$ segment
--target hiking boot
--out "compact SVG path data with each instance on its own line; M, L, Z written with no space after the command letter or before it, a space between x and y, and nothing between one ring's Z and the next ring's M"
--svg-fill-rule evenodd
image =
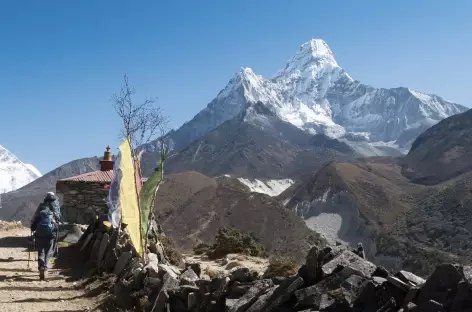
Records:
M40 280L43 281L45 280L45 270L44 268L40 268L39 271Z

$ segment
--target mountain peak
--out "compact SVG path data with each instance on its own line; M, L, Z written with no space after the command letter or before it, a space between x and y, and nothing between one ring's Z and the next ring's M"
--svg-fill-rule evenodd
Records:
M325 41L321 39L312 39L305 43L300 47L300 51L296 54L301 54L301 56L311 56L316 59L323 59L330 62L330 63L337 64L333 53Z

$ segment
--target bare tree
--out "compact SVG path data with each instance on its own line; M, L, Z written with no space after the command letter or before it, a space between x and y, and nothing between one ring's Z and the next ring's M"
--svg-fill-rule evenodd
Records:
M166 150L167 143L168 123L168 118L164 116L159 106L156 105L156 98L149 98L138 104L132 100L135 93L135 89L129 85L128 77L125 73L124 78L124 83L120 90L119 94L114 94L111 99L113 106L123 123L123 127L120 136L124 138L128 138L132 149L133 157L138 160L143 152L142 147L158 136L161 147L161 150Z

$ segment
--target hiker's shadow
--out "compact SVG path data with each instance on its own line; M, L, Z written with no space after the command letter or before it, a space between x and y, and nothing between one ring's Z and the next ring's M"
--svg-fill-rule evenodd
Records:
M0 238L0 248L24 248L28 249L31 245L32 243L29 237L17 237L14 236L10 237L4 237Z

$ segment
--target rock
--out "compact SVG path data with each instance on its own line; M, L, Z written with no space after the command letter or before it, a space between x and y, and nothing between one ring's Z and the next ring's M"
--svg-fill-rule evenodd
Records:
M360 257L354 253L348 250L345 250L342 252L332 260L322 266L322 270L323 276L328 276L332 274L336 270L340 267L349 267L352 269L357 271L361 276L366 277L370 277L375 270L376 270L376 266L370 262Z
M280 306L288 300L292 295L295 291L302 287L304 282L302 277L298 276L289 277L276 288L271 296L267 300L259 312L266 312L273 311L275 308Z
M351 276L354 271L347 267L338 272L322 280L316 284L312 286L301 289L294 292L295 295L298 301L297 306L299 308L319 308L319 306L322 294L324 294L330 291L337 289L341 286L341 283Z
M469 285L469 283L465 280L463 280L457 284L457 292L452 302L452 311L472 311L472 290Z
M153 307L151 311L154 312L161 312L165 311L166 307L166 304L169 298L169 296L168 292L172 290L177 289L179 285L179 281L172 275L168 273L166 273L163 278L163 282L162 287L154 303Z
M201 267L200 263L186 263L185 266L186 269L191 268L197 275L200 279L201 273Z
M387 278L389 275L390 274L388 270L382 266L377 266L376 270L372 273L372 277L376 276L378 277Z
M81 252L86 248L92 239L93 237L93 233L89 233L85 239L80 249Z
M403 306L407 306L409 302L415 302L416 299L420 289L420 288L415 286L409 289L411 290L408 291L403 303Z
M151 253L149 253L148 256L148 260L146 266L143 268L148 271L147 272L149 277L157 278L160 277L159 272L159 262L157 254Z
M373 275L372 280L376 286L380 286L387 282L387 279L385 278L380 277L376 276L374 276Z
M463 266L462 270L462 274L467 283L472 287L472 266Z
M395 274L395 276L404 282L408 284L408 282L411 282L413 284L418 286L423 284L427 281L426 280L412 273L407 271L402 270Z
M61 241L71 244L76 244L80 239L83 234L83 232L80 226L79 225L71 224L67 229L66 235L65 236Z
M249 291L248 290L254 285L251 283L250 283L230 282L228 291L227 295L227 298L239 298Z
M190 268L183 272L180 277L181 283L181 285L195 285L195 283L199 278L195 272L191 269Z
M168 274L175 278L176 280L179 274L179 273L176 269L169 265L161 264L158 265L158 270L164 272L159 274L163 276L166 274Z
M418 307L415 303L409 302L411 303L408 303L406 307L404 309L405 312L409 312L418 311Z
M197 306L197 297L195 293L189 293L187 297L187 309L190 310Z
M349 305L351 307L363 289L364 283L366 280L365 278L360 276L354 275L351 276L341 283L341 287L343 290L343 295L346 301Z
M231 281L236 281L244 283L247 282L251 282L257 279L257 272L251 272L248 268L244 267L235 267L229 271L229 276Z
M418 305L417 309L413 310L416 312L446 312L446 310L443 306L443 305L431 299Z
M236 302L229 310L229 312L240 312L245 311L245 309L254 303L258 298L260 296L266 292L271 287L273 287L273 282L269 279L263 279L265 280L256 281L254 285L238 300Z
M128 262L132 257L132 253L130 252L125 252L123 253L122 253L120 257L119 257L114 269L114 273L118 275L120 275L125 268Z
M397 287L403 290L403 291L408 292L410 288L411 287L399 279L393 276L388 276L387 279L387 281L396 287Z
M396 306L397 306L396 302L392 296L384 305L377 310L377 312L392 312L396 311Z
M323 254L321 254L318 248L315 246L310 249L306 258L305 268L306 270L306 276L303 276L306 285L312 285L316 283L321 277L321 267L323 264Z
M419 307L431 299L444 305L450 300L452 300L451 295L457 292L457 285L463 278L462 268L452 264L443 264L438 266L432 274L428 278L421 289L416 302Z
M230 280L229 277L217 277L212 280L209 286L211 291L212 295L213 298L217 299L223 295L226 291L227 290L227 286Z
M369 280L365 280L362 285L359 294L352 305L357 309L355 310L366 311L377 311L378 308L377 299L375 296L377 285L376 287L375 283Z
M233 306L235 305L238 300L239 299L227 298L226 297L225 305L226 303L225 311L230 311Z
M261 310L267 302L270 297L274 294L275 290L278 286L274 286L270 288L268 288L266 293L264 293L257 298L256 297L256 301L244 312L260 312Z
M109 234L105 233L102 238L99 248L96 262L97 266L98 267L99 267L103 259L103 257L108 246L110 238Z
M161 285L162 281L158 278L154 277L149 277L149 276L144 279L144 283L145 287L154 288L159 288Z

